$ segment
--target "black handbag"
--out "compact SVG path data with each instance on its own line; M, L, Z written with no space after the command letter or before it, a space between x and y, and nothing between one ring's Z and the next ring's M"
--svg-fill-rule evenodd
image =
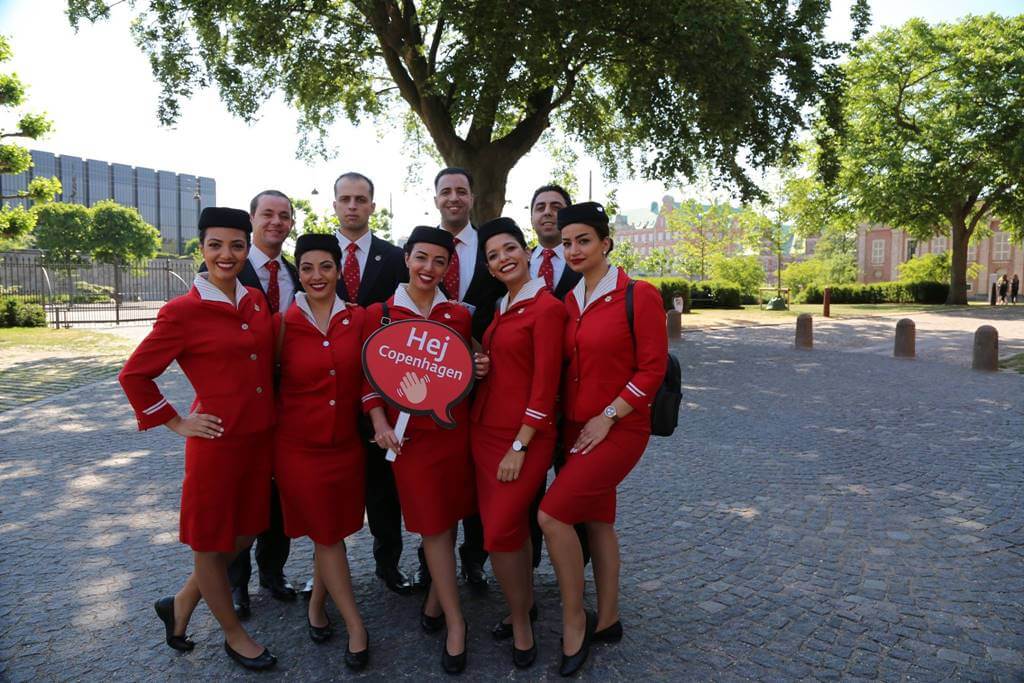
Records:
M675 355L668 352L665 376L657 391L651 406L651 433L655 436L671 436L678 425L678 417L682 398L681 375L681 364ZM626 311L635 354L636 348L636 337L634 327L634 308L633 293L635 281L631 279L627 285L625 297Z

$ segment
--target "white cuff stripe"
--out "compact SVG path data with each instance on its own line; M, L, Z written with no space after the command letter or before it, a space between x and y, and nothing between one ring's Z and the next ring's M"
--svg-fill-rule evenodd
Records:
M371 394L364 395L361 400L362 402L366 402L373 399L376 399L380 398L380 395L376 393L369 393Z
M536 419L544 419L546 416L546 414L527 408L525 412L527 416L532 417Z
M631 382L627 384L626 388L631 391L634 395L638 397L642 397L646 395L645 393L640 390Z
M169 403L164 397L162 399L148 408L142 410L143 414L150 415L158 411Z

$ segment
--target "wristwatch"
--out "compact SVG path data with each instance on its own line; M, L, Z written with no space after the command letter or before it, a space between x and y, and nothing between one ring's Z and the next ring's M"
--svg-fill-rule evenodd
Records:
M512 451L523 453L527 451L527 445L521 442L520 440L516 439L512 445Z
M619 416L616 409L614 405L608 405L603 411L603 415L608 418L616 422Z

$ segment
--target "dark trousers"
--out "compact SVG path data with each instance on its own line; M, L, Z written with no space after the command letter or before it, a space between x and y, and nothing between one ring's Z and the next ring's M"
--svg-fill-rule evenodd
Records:
M403 548L400 504L391 465L385 459L386 451L373 443L368 443L366 451L366 511L369 529L374 539L373 546L373 555L378 567L397 567Z
M255 549L256 560L260 575L268 577L283 575L283 570L290 552L290 539L284 534L283 518L276 481L271 482L270 527L258 536L255 542ZM232 588L246 587L250 580L252 569L249 549L239 553L227 569Z
M481 518L477 515L461 520L463 532L463 543L458 546L459 554L463 568L467 563L476 562L482 566L489 555L483 547L483 530ZM418 549L418 554L421 574L426 577L430 575L421 543Z

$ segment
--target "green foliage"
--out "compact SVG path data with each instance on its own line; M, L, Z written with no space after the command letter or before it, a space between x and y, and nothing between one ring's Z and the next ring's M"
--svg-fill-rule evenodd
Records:
M18 138L39 139L52 131L52 123L44 115L27 113L21 116L13 130L0 129L0 139L13 137ZM21 145L10 143L0 144L0 174L18 174L32 168L30 152ZM24 103L26 87L15 74L0 74L0 110L15 108ZM56 191L46 191L50 189L37 184L35 188L30 185L29 191L8 198L29 196L36 201L51 201L55 193L60 191L58 182ZM4 36L0 35L0 63L9 60L12 54L9 42ZM0 223L0 230L4 230L5 224ZM6 114L2 119L9 119ZM55 178L51 182L57 182Z
M743 294L756 295L759 288L765 283L765 274L760 257L753 255L727 257L721 255L717 255L712 258L710 266L711 279L736 283Z
M89 247L92 256L97 262L116 264L123 264L153 258L160 249L161 243L159 231L144 221L137 209L123 206L111 200L105 200L95 204L90 210L92 225Z
M54 201L57 195L62 192L62 186L60 180L55 177L48 178L40 177L35 177L29 183L25 196L32 201L38 204L48 203Z
M662 277L668 274L678 273L681 263L678 251L671 247L657 247L652 249L649 254L643 257L639 265L641 269L645 272Z
M740 308L742 303L742 293L739 285L729 282L710 280L690 284L691 305L694 308Z
M616 241L613 249L609 256L609 261L614 265L631 274L637 272L640 265L640 256L631 243L625 240Z
M730 247L741 242L742 231L734 209L727 203L715 201L709 204L704 204L694 200L687 200L667 215L667 224L669 231L678 237L677 247L680 258L679 268L682 273L700 280L706 279L713 257L727 254Z
M930 281L950 283L951 261L950 252L945 251L938 254L924 254L911 259L899 265L899 282L926 282ZM980 271L981 266L977 263L970 263L967 268L967 278L971 280L975 279Z
M843 285L830 285L831 289L830 302L837 304L865 304L898 303L943 304L949 296L950 284L941 282L881 282L879 283ZM814 284L806 287L797 299L803 303L822 304L824 287Z
M829 282L827 263L824 259L813 258L802 261L790 263L783 270L783 280L794 293L798 293L813 284L823 286Z
M29 233L36 224L36 214L20 206L13 207L5 205L0 208L0 239L13 241L18 240Z
M60 263L71 263L81 261L89 252L92 242L92 216L88 208L81 204L51 203L36 208L37 221L33 233L36 246L45 252L48 261Z
M317 214L313 211L311 203L305 199L298 198L291 201L296 212L302 214L302 234L310 233L315 234L330 234L336 231L338 227L336 218L333 212L326 211L322 214ZM300 222L296 221L293 227L291 237L296 239L299 233L295 230Z
M653 277L642 277L641 279L650 283L658 288L662 297L665 310L670 310L675 309L674 298L681 297L684 299L684 310L689 310L689 305L690 289L691 283L687 280L675 278Z
M392 241L392 215L388 209L379 209L370 216L368 223L371 230L375 235L387 241Z
M0 302L0 327L44 327L46 323L46 316L43 307L37 304L23 302L13 298L2 298Z
M313 0L296 3L190 0L140 0L128 5L136 10L132 29L162 87L159 112L162 122L172 123L194 91L215 83L231 113L252 121L272 94L280 91L298 111L306 151L323 154L325 133L339 118L395 121L411 110L446 162L467 167L479 178L475 221L500 215L508 172L554 123L602 162L613 178L620 167L659 179L693 176L705 166L749 197L757 190L746 169L771 165L789 149L809 107L821 93L821 64L837 57L842 46L824 39L828 1L699 3L688 0L639 3L599 0L583 3L538 3L533 0L485 3ZM108 7L98 0L68 0L68 17L74 27L109 16Z

